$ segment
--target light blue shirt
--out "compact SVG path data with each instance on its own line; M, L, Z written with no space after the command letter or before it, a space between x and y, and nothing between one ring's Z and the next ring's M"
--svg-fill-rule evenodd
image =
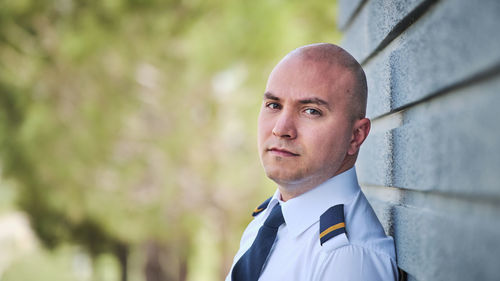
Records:
M265 264L259 281L274 281L278 280L297 281L321 281L325 280L358 281L364 280L377 281L384 281L397 280L397 268L394 243L392 237L387 236L369 203L360 189L357 179L355 167L347 171L331 178L308 192L284 202L280 200L281 196L279 190L275 192L267 208L250 223L244 232L240 244L240 248L233 261L233 266L251 245L256 237L258 231L274 206L279 202L281 204L285 223L279 228L276 240ZM319 218L328 209L336 204L344 204L344 214L347 234L338 235L320 245L320 236ZM231 281L231 270L225 280Z

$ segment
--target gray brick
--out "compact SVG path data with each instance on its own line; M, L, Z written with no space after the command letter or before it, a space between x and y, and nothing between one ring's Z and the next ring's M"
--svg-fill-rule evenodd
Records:
M392 137L391 132L381 132L379 133L370 134L361 148L356 165L357 172L360 183L367 185L379 185L386 186L391 185L391 175L390 173L392 165Z
M391 78L391 87L393 102L392 108L397 108L432 94L448 86L461 81L480 72L500 64L500 37L496 36L500 23L500 2L496 0L483 0L480 5L476 2L464 0L448 0L438 4L405 33L394 44L398 46L390 55L391 65L394 69Z
M486 197L493 196L500 197L500 154L497 147L500 142L500 124L497 111L500 106L500 96L497 91L500 87L500 76L489 80L431 100L411 108L404 112L404 125L393 130L393 158L394 162L393 173L393 185L411 189L428 190ZM378 146L379 150L385 148Z
M498 261L500 257L500 245L497 241L500 236L500 154L497 147L500 142L500 121L497 112L500 107L500 37L496 36L500 25L500 1L486 0L479 2L460 0L415 0L405 1L371 0L363 2L361 11L350 21L359 1L341 3L352 6L341 8L352 11L339 21L346 29L343 46L362 62L368 78L369 93L367 115L374 121L372 131L362 148L356 165L359 179L364 191L387 232L395 237L399 265L409 273L408 280L498 280ZM396 126L386 126L385 120L391 120L392 116L402 117ZM418 20L412 24L412 17Z
M497 262L500 257L500 245L496 242L500 234L499 204L480 201L471 201L463 197L446 197L438 193L418 192L406 190L397 191L393 188L364 188L365 193L382 221L389 219L395 225L392 229L396 244L399 265L412 276L413 280L497 280ZM391 201L384 203L387 192L402 193L402 196L397 196L400 201L398 205ZM384 214L379 215L382 209Z
M500 235L500 223L498 217L487 220L476 217L449 218L446 214L438 214L422 209L398 206L393 209L397 227L395 227L395 239L399 266L419 280L465 280L498 280L498 264L500 249L500 244L496 241Z
M364 67L367 79L368 89L368 93L367 116L370 118L375 118L383 114L391 111L391 72L394 68L390 66L390 60L383 56L377 56L366 65Z
M422 281L415 278L415 277L409 274L408 273L407 280L408 281Z
M497 29L500 24L500 2L493 0L486 0L480 5L464 0L439 1L431 10L399 37L364 65L368 80L369 92L368 116L373 118L428 96L477 74L500 64L500 37L491 35L498 33ZM364 37L352 42L353 46L363 47L368 45ZM365 34L364 27L354 27L349 32L359 34Z
M367 0L341 0L338 4L337 26L343 31L346 26L346 25L350 19L354 16L354 12Z
M342 46L348 50L358 60L363 61L371 54L390 32L392 32L399 22L419 5L427 1L421 0L374 0L368 1L349 27L345 31L345 35L342 41Z

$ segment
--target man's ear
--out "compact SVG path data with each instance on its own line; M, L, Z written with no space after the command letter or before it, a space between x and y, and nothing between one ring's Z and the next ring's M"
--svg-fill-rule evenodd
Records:
M354 155L358 152L361 145L364 141L368 135L371 127L371 123L369 119L368 118L364 118L354 122L352 134L350 142L348 151L348 155Z

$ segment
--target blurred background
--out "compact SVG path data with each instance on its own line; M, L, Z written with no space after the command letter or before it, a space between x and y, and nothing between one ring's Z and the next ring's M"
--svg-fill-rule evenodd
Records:
M256 121L267 77L273 66L287 53L298 46L315 42L338 42L341 34L335 29L336 1L230 0L0 0L0 280L89 280L93 281L138 280L223 280L237 250L242 231L251 218L252 209L273 193L275 186L263 175L256 148Z

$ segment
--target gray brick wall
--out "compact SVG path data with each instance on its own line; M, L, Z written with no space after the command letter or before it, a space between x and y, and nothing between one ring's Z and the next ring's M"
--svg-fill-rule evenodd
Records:
M358 174L364 191L374 207L387 232L395 238L399 266L408 273L408 280L500 280L500 143L500 0L443 0L439 1L409 0L340 0L339 7L338 24L345 34L341 45L362 63L367 75L369 90L368 115L372 120L372 131L362 148L357 165Z

